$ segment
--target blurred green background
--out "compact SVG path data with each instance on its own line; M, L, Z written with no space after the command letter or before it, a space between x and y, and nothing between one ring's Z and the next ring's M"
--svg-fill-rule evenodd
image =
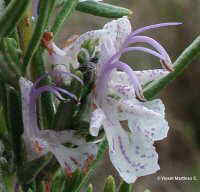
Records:
M170 127L168 138L156 143L157 152L159 153L159 162L161 170L155 174L148 176L139 178L135 184L135 192L142 192L147 188L155 192L196 192L200 191L200 58L192 63L178 79L167 87L160 95L165 104L167 117ZM182 26L164 28L153 30L144 34L154 38L159 41L167 50L174 62L177 57L200 33L200 0L110 0L104 1L106 2L125 7L133 10L133 15L130 19L134 29L147 25L165 22L182 22ZM101 27L110 20L76 12L66 24L64 29L61 32L58 41L59 45L62 46L62 42L74 34L81 34L87 31L101 28ZM135 69L141 69L160 68L159 60L149 55L136 52L124 55L123 60ZM117 182L119 182L119 177L109 160L108 153L103 161L99 166L92 178L90 182L94 184L95 191L99 192L102 191L104 181L107 175L112 174L116 176ZM158 181L157 176L196 176L199 181Z

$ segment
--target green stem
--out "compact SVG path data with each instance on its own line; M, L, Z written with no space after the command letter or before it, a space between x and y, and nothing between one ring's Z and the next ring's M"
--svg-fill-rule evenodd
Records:
M32 16L32 6L29 6L24 15L20 23L19 24L17 29L19 33L20 38L19 39L20 44L19 44L21 49L23 52L23 57L26 51L32 36L33 30L33 25L30 21Z
M33 35L29 43L29 45L25 54L24 58L24 62L22 66L22 73L24 74L26 73L26 69L29 63L30 63L33 56L38 48L40 44L41 39L45 30L46 25L48 20L49 12L50 11L52 11L52 2L54 5L54 1L50 0L40 0L40 14L38 20L36 24L35 31L34 29Z
M133 184L129 184L124 181L122 181L119 188L119 192L132 192L133 190Z
M21 136L23 132L22 111L21 113L21 100L19 96L15 90L7 87L6 91L7 95L7 112L8 128L8 132L12 142L12 146L14 153L14 160L17 167L21 166L23 162L22 149L22 143Z
M128 9L112 5L105 3L90 1L85 1L87 2L82 2L78 3L77 7L76 8L78 11L90 14L97 16L105 17L110 18L120 18L124 16L130 16L132 15L132 11Z
M15 62L16 62L15 60L10 53L14 53L15 51L14 46L13 48L12 43L12 42L8 40L10 39L4 38L3 38L0 43L2 52L5 60L7 63L9 69L18 76L20 75L20 72Z
M45 166L49 163L52 158L52 154L48 153L48 154L41 157L32 161L27 162L25 163L19 168L18 173L18 178L21 184L25 185L30 183L33 182L36 177Z
M53 32L54 36L56 36L56 35L59 31L64 22L66 21L75 9L76 5L77 7L78 0L67 0L64 4L62 9L58 15L57 16L53 26L52 25L51 32Z
M175 62L174 65L174 71L170 73L164 77L154 81L147 86L144 90L144 95L148 100L152 99L164 88L178 76L182 73L185 68L196 58L197 58L200 53L200 36L198 36L189 46L189 47L185 49Z
M116 192L116 186L114 177L110 175L110 176L107 177L104 188L104 192Z
M2 37L10 34L15 28L21 19L28 6L30 2L30 0L14 0L10 2L4 13L1 17L0 20L0 27L1 25L0 32L0 36Z

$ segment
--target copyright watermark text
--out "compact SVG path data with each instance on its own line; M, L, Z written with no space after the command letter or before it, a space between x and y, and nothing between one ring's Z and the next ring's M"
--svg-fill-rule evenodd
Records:
M200 181L200 178L197 178L197 176L157 176L157 181L161 181L165 182L170 181L180 181L178 182L185 181Z

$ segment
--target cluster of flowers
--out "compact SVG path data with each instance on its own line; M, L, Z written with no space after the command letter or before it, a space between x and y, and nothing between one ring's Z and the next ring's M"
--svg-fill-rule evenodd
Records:
M131 25L126 16L108 23L100 30L90 31L82 35L65 48L61 49L56 46L52 39L44 42L49 52L49 57L54 65L54 71L48 74L53 76L58 75L64 80L74 78L83 84L82 80L70 73L69 65L71 64L74 68L78 68L80 64L77 57L81 50L83 50L82 45L86 40L98 40L98 44L95 48L99 55L97 65L91 70L95 70L95 85L90 96L92 103L91 107L92 111L90 122L90 134L93 136L98 136L99 130L103 128L107 138L109 146L109 154L112 163L119 173L122 178L128 183L133 183L138 177L154 173L159 169L158 160L158 156L153 145L155 141L160 140L166 137L169 129L167 121L165 119L165 108L161 100L157 99L150 101L146 101L143 95L142 87L146 84L169 73L173 68L170 58L164 48L155 40L149 37L139 35L139 33L155 28L173 25L177 25L180 23L166 23L153 25L132 31ZM50 151L54 154L60 164L69 175L77 168L84 169L87 165L89 159L95 158L97 151L97 143L88 143L83 139L76 137L73 130L66 130L58 132L51 130L40 130L38 126L36 111L36 100L41 93L45 91L53 92L58 98L63 99L61 94L66 94L73 99L77 99L75 95L60 87L47 85L42 87L38 87L39 82L42 78L38 79L34 84L25 78L20 78L20 84L22 96L24 131L23 135L30 159L36 158ZM121 55L129 51L143 51L159 58L164 69L160 69L140 71L135 71L120 60ZM148 48L136 46L130 47L129 45L135 43L145 43L153 47L154 50ZM72 143L78 147L75 148L65 147L63 144L68 142Z

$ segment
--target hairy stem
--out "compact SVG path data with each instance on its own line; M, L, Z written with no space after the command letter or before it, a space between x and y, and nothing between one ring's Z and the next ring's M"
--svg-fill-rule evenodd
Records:
M51 32L53 32L54 36L56 36L56 35L59 31L64 22L66 21L75 9L76 6L78 2L78 0L69 0L65 2L60 12L56 17L56 19L53 26L52 25Z
M40 14L37 21L33 35L29 43L29 45L25 54L24 58L24 62L22 66L22 73L24 74L26 73L26 69L29 63L30 63L33 56L36 52L40 44L41 39L45 30L46 25L48 20L49 14L49 10L53 9L52 8L52 2L54 5L54 1L50 0L40 0Z
M1 17L0 20L0 27L1 25L0 31L0 35L1 37L9 35L15 28L21 19L25 12L30 2L30 0L14 0L10 2L4 13Z

